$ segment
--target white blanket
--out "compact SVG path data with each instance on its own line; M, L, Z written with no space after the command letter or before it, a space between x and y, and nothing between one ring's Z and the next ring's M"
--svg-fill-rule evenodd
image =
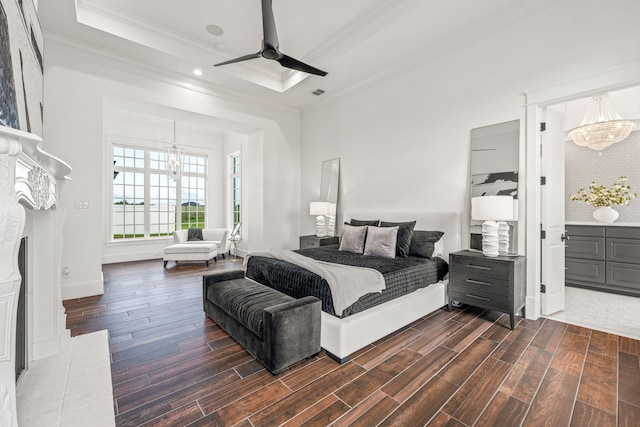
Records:
M289 250L278 250L264 253L250 253L245 258L245 264L251 256L269 257L286 261L306 269L326 280L330 288L335 312L338 316L342 315L343 310L353 304L363 295L374 292L380 292L385 289L385 281L383 275L376 270L368 268L343 265L316 260Z

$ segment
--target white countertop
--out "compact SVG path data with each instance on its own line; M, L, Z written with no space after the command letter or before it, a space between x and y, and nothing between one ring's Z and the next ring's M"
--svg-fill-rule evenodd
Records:
M594 221L566 221L564 225L572 225L595 226L603 226L612 227L610 226L619 227L640 227L640 222L623 222L605 223Z

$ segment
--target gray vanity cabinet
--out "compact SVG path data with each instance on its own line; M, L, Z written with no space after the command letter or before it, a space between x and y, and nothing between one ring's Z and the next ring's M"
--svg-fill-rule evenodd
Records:
M566 274L566 285L593 289L615 293L640 296L640 227L575 225L569 225L566 227L569 238L565 252Z

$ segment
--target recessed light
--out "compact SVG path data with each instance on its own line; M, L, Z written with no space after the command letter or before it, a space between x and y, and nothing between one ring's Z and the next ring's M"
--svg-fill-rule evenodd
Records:
M222 50L224 47L225 46L221 43L215 43L215 45L214 45L217 49Z
M206 31L215 36L220 36L224 34L224 30L219 26L217 25L211 24L206 26Z
M201 76L203 75L203 71L201 69L197 68L193 70L193 74L197 76Z

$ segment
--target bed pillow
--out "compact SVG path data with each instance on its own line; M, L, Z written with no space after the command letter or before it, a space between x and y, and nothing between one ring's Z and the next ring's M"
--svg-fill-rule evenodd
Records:
M375 227L369 226L367 231L366 242L365 241L364 255L377 256L394 259L396 254L396 245L399 227L398 226L392 227Z
M365 240L367 233L367 226L352 226L345 223L343 229L340 241L339 251L351 252L361 254L364 252Z
M440 231L434 231L414 230L411 242L410 244L409 255L426 258L431 258L442 255L441 253L436 253L436 242L439 242L444 233ZM438 245L439 252L442 252L441 245Z
M396 246L396 255L402 257L409 257L410 247L416 221L406 222L390 222L380 221L380 227L392 227L397 226L399 227Z
M350 221L350 225L355 226L378 226L378 225L380 221L378 220L365 220L351 219Z

